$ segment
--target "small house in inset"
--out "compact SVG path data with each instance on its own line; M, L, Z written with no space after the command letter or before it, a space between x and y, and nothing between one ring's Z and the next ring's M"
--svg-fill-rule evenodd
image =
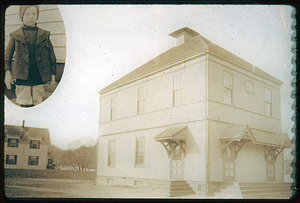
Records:
M147 187L169 196L190 194L207 195L224 182L241 183L280 183L284 181L283 150L292 147L289 137L282 133L281 106L280 90L282 82L259 68L211 42L192 29L184 28L169 34L177 40L176 46L170 49L106 87L100 91L100 121L98 165L98 184L119 185L128 185L140 187Z
M49 130L44 128L25 127L23 121L23 126L5 125L4 128L5 132L4 145L4 169L46 169L48 162L48 146L50 145L50 141Z

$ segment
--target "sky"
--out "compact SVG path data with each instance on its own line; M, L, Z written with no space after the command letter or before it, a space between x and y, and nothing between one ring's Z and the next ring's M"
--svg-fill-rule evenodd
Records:
M175 46L177 40L167 35L183 27L188 27L196 31L209 40L258 67L284 82L281 91L282 119L282 131L292 137L290 130L293 125L291 118L293 114L291 107L293 101L290 96L292 90L291 85L292 77L291 73L292 67L291 60L293 55L291 51L293 43L291 39L293 32L291 28L292 22L291 16L293 8L289 6L251 6L243 5L239 6L219 5L210 6L194 5L143 5L136 6L124 5L58 5L65 25L66 35L66 60L64 72L61 80L53 95L41 104L30 108L22 108L15 105L5 98L5 124L22 126L22 121L26 120L25 125L29 127L49 128L51 144L66 150L70 143L81 138L97 138L98 132L100 97L98 93L101 89L147 62L162 53Z

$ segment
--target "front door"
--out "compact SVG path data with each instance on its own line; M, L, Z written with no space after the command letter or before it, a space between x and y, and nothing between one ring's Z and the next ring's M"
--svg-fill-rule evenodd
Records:
M225 152L223 170L224 168L224 181L234 181L235 179L235 145L229 145L226 150Z
M183 153L180 146L178 145L176 146L172 146L176 148L172 151L171 156L171 178L174 179L183 179L184 177L183 168L184 170L183 157L184 159Z
M267 159L267 181L275 181L275 155L273 150L272 153L268 154Z

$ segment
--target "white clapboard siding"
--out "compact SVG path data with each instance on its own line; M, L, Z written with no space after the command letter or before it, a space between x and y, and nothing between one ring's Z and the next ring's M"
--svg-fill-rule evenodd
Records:
M65 62L66 54L66 49L65 47L59 48L61 47L54 47L57 60L57 63L63 63Z
M37 22L38 27L50 31L50 39L53 45L57 60L58 63L65 63L66 53L66 38L64 24L62 17L58 8L54 5L40 5L39 7L40 9L39 18ZM6 47L9 40L9 34L23 25L19 17L19 6L11 6L6 9L5 18L5 45Z

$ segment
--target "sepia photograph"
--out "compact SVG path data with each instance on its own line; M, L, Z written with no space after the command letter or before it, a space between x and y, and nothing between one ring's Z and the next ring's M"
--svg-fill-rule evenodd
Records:
M27 5L8 6L5 15L5 41L4 152L4 182L6 198L13 200L31 198L72 198L193 199L293 199L295 194L295 157L291 154L295 148L292 93L294 46L295 7L285 5Z

